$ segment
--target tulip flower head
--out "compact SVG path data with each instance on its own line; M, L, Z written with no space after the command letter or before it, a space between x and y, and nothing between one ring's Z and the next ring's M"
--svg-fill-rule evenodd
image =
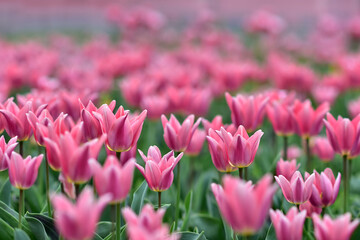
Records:
M278 176L282 175L283 176L289 181L291 180L291 178L295 172L299 169L300 165L301 164L297 164L296 159L290 160L292 161L285 161L281 158L277 163L276 170L276 175Z
M52 202L54 209L54 214L55 224L60 234L64 237L69 240L84 240L91 239L94 235L99 218L103 209L111 199L111 195L109 194L102 196L97 200L95 200L91 189L86 187L82 192L78 198L76 203L74 204L63 195L54 195L52 198Z
M315 175L313 174L307 177L306 181L304 181L303 177L299 171L296 171L292 176L290 181L285 178L285 177L281 175L277 177L276 175L275 177L276 181L279 185L287 201L289 202L297 205L306 202L311 197L312 191L312 185L314 181Z
M302 240L303 228L304 223L306 216L306 211L302 211L299 213L296 207L292 207L292 209L291 207L286 215L285 215L279 210L273 211L275 210L270 209L270 216L274 227L276 232L277 239L280 240Z
M306 202L299 205L300 212L301 211L306 210L306 216L307 218L311 218L313 213L320 214L321 214L322 210L322 208L316 207L313 205L312 205L310 201L306 201Z
M151 146L148 151L148 155L146 157L140 149L139 152L141 156L145 163L145 169L140 165L136 163L136 166L144 177L148 184L151 190L158 192L166 191L171 185L173 181L174 176L173 171L175 167L182 157L184 153L180 153L176 158L174 155L173 151L168 153L161 157L161 152L157 146Z
M314 138L310 145L311 145L311 149L312 153L318 157L319 157L319 159L325 162L329 162L333 160L334 158L335 153L327 137L317 137L315 138Z
M284 101L284 102L273 101L268 104L266 109L267 111L267 115L271 123L276 134L280 136L288 136L293 134L295 130L295 124L292 118L291 111L291 109L288 103Z
M358 218L351 222L351 216L350 212L340 216L335 219L331 219L329 215L325 214L324 218L322 220L318 214L313 214L312 217L314 225L315 236L317 240L349 240L354 230L355 230L359 223Z
M163 240L177 240L180 236L176 234L170 234L168 226L162 224L162 220L165 213L165 209L158 209L156 212L151 205L147 204L143 208L138 216L127 206L122 212L124 217L127 224L127 233L130 240L150 240L154 239Z
M251 235L260 230L265 221L271 205L273 196L276 191L277 187L271 183L271 176L265 175L254 187L251 182L246 182L240 179L226 175L223 179L223 186L213 183L211 187L221 213L226 222L230 225L235 232L242 235Z
M314 172L315 176L314 181L312 188L312 194L309 200L311 204L317 207L326 207L332 205L335 201L337 197L339 191L341 179L341 175L342 174L338 173L336 180L333 173L331 169L330 168L326 168L320 175L315 169ZM310 175L307 173L305 173L306 176Z
M161 119L164 130L164 139L168 147L176 152L184 152L190 143L192 137L201 121L200 117L194 124L194 115L189 115L184 121L181 125L174 115L171 115L169 120L162 114Z
M206 137L206 134L204 130L198 129L194 132L193 138L192 136L190 143L187 148L185 152L185 154L189 155L190 156L195 156L199 155L203 147L204 142Z
M94 174L94 180L96 189L99 196L102 196L109 193L112 195L111 204L119 203L125 200L130 190L132 185L133 175L135 164L134 159L128 161L121 167L119 160L115 156L109 155L106 160L103 169L98 162L94 159L90 160L90 164L93 170Z
M35 182L37 178L39 168L43 158L42 154L36 157L32 158L29 156L24 159L19 153L13 152L11 156L5 155L7 161L9 174L9 180L12 185L17 188L22 190L30 188Z
M8 162L6 158L6 156L11 157L11 155L13 151L17 145L17 137L11 138L6 144L4 136L1 136L0 139L0 171L3 171L7 169L8 167Z

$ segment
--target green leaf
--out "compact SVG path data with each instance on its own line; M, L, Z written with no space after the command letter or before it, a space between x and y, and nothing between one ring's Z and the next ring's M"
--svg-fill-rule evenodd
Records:
M29 236L22 230L17 228L16 228L14 232L14 240L30 240Z
M110 222L103 221L98 223L96 232L100 237L105 238L109 233L110 232L113 230L113 224L114 223Z
M5 203L1 202L0 203L0 218L4 220L10 227L14 228L18 227L19 224L18 219L18 213L16 212L12 209L8 207ZM23 219L22 224L22 229L30 235L31 235L31 232L25 219Z
M265 240L273 240L277 239L276 236L275 230L272 223L271 223L270 227L268 229Z
M4 202L6 205L10 206L11 200L11 190L12 186L9 180L8 178L1 188L0 193L0 200Z
M42 198L36 187L34 187L27 189L25 192L25 205L31 209L31 212L37 212L37 213L41 212L43 204Z
M219 218L215 218L208 215L202 214L193 214L190 219L189 224L192 228L196 226L199 230L199 232L204 231L205 236L210 239L224 239L225 235L223 227L222 222Z
M59 237L55 227L53 219L47 216L47 215L31 213L27 213L26 216L34 217L35 218L40 221L43 225L47 234L50 239L58 239Z
M193 197L193 193L191 190L187 195L185 199L185 215L183 223L181 227L181 231L185 231L187 227L191 212L192 206Z
M13 239L14 237L14 229L6 222L2 219L0 219L0 233L1 239Z
M94 235L92 239L95 240L102 240L104 239L97 234L95 232Z
M181 234L180 240L204 240L208 239L204 236L204 232L199 233L189 232L181 232L178 234Z
M45 229L43 225L40 221L35 218L27 216L25 216L25 218L28 223L30 229L35 237L36 240L47 240L48 237L47 236Z
M139 213L143 205L145 196L148 188L147 182L144 180L142 183L134 193L133 196L132 205L131 203L131 208L136 214L140 214Z

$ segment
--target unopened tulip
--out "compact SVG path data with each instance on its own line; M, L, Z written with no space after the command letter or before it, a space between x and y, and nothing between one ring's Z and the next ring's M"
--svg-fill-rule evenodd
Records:
M199 118L194 124L194 115L189 115L181 125L174 115L171 115L169 120L162 114L161 119L164 130L164 139L168 147L176 152L180 152L185 151L190 143L191 139L199 124L200 124L201 118Z
M267 111L267 115L271 123L276 134L280 136L287 136L292 135L295 131L295 124L292 118L291 112L291 108L287 102L283 102L273 101L268 104L266 109Z
M115 115L108 105L104 104L99 108L97 112L93 112L93 115L99 120L102 130L102 132L107 134L107 139L106 143L108 148L113 151L118 152L122 152L127 151L137 144L142 129L143 123L146 117L147 111L145 110L138 116L130 117L129 112L124 110L124 109L121 105Z
M153 209L151 205L147 204L143 207L138 217L128 206L122 212L124 217L127 224L127 234L130 240L150 240L154 239L161 240L177 240L180 236L176 234L170 234L169 229L167 225L162 224L162 220L165 213L165 209L160 209L156 211Z
M315 178L312 188L312 194L309 200L311 204L317 207L326 207L332 205L335 201L338 195L341 179L341 175L342 174L338 173L336 180L333 173L331 169L330 168L326 168L320 175L316 170L314 170ZM306 173L304 173L308 175L310 174Z
M335 155L335 153L327 137L317 137L315 138L314 138L311 144L311 149L312 153L318 157L321 160L325 162L328 162L333 160Z
M180 153L175 159L173 151L170 152L162 156L160 151L157 146L151 146L148 151L148 155L146 157L140 149L139 152L141 156L145 163L145 169L137 163L136 166L142 174L147 182L151 190L158 192L166 191L171 185L173 181L174 176L173 171L175 167L182 157L184 153Z
M109 155L106 160L103 169L100 164L94 159L90 160L90 164L93 170L94 174L94 182L97 192L101 196L110 193L112 196L111 203L118 203L123 202L126 198L131 188L132 184L135 163L134 159L128 161L121 167L119 160L114 156Z
M222 123L222 117L221 115L217 115L212 121L212 122L207 121L209 120L203 119L202 118L202 123L205 129L206 133L208 133L210 129L216 130L220 130L222 128L220 127L224 127L226 131L231 132L229 133L233 134L236 132L237 128L232 124L229 125L225 124Z
M290 181L285 178L285 177L281 175L277 177L276 175L275 178L280 187L281 187L283 194L288 202L295 204L300 204L306 202L310 197L312 193L312 185L314 181L315 176L312 174L307 178L305 182L300 172L296 171L292 176Z
M322 220L318 214L313 214L312 218L314 225L315 236L317 240L349 240L352 234L357 227L359 223L358 218L351 222L351 216L350 212L340 216L335 219L331 219L329 215L325 214L324 218Z
M270 214L271 220L275 229L277 238L279 240L302 240L303 228L304 223L306 216L306 211L302 211L299 213L296 207L291 207L285 216L280 210L273 211L275 210L270 209Z
M74 204L63 195L56 195L52 197L52 202L54 209L54 215L55 223L56 227L61 235L65 238L69 240L84 240L91 239L94 235L99 218L103 209L111 199L111 195L110 194L102 196L97 200L95 200L91 189L86 187L82 192L78 198L76 203Z
M43 158L42 154L36 157L32 158L29 156L24 159L19 153L13 152L11 156L5 155L8 163L9 179L10 183L15 187L22 190L30 188L35 182L37 178L39 168Z
M6 144L4 136L1 136L0 139L0 171L6 170L8 167L8 160L7 162L6 156L11 157L11 155L13 151L17 145L17 137L11 138Z
M300 165L301 164L297 164L296 159L294 159L290 161L285 161L282 159L281 159L277 162L276 171L276 175L278 176L282 175L283 176L289 181L291 180L291 178L295 172L299 169Z
M231 118L236 127L243 125L247 131L251 132L255 130L262 124L263 118L265 114L266 108L267 103L269 98L265 96L261 95L252 96L238 95L233 97L228 93L225 94L227 103L231 111Z
M191 139L190 143L187 148L185 152L185 154L189 155L190 156L195 156L199 155L202 149L206 136L205 130L197 129Z
M250 182L246 182L240 179L227 175L223 179L223 186L216 184L211 184L212 191L214 195L221 213L225 220L232 228L237 233L243 235L251 235L260 230L265 221L272 203L273 196L276 191L276 186L272 183L271 176L265 175L254 187Z

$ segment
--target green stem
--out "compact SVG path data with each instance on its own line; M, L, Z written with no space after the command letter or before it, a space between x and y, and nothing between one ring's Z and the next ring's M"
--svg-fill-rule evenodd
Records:
M283 156L284 160L288 160L288 152L287 154L288 150L288 136L284 135L286 136L283 136L283 145L284 143L283 148Z
M120 161L121 156L121 152L116 152L116 155L119 161Z
M175 224L174 228L175 232L177 230L179 215L180 211L179 207L180 203L180 194L181 190L180 175L180 169L181 167L180 162L181 164L180 160L177 165L177 196L176 203L175 220Z
M49 191L50 187L49 178L49 164L47 160L46 149L45 150L45 157L46 173L46 192L47 202L48 216L51 217L52 217L51 205Z
M243 171L244 171L244 180L247 181L248 181L248 167L245 167Z
M112 240L115 240L115 233L116 229L115 231L116 227L115 228L116 224L116 205L112 204L111 205L111 210L112 226Z
M158 192L158 211L161 207L161 192Z
M235 231L233 231L233 240L237 240L237 237Z
M121 203L117 203L116 206L116 240L120 240L121 238L121 232L120 234L121 228Z
M75 186L75 190L76 198L78 198L80 194L80 184L76 183L74 184Z
M242 179L243 179L243 168L240 168L238 169L239 173L239 178Z
M347 160L348 164L348 183L347 181L348 186L348 194L350 194L349 193L351 193L351 178L352 164L352 160L350 159ZM348 196L348 202L350 202L350 207L351 205L350 195L349 195Z
M25 206L24 201L25 196L24 195L24 190L22 189L20 189L19 200L19 224L18 226L21 230L22 228L22 215L24 215L24 210Z
M23 158L24 156L23 146L24 142L22 141L21 141L19 143L19 153Z
M343 155L343 167L344 183L343 182L344 190L343 207L344 214L346 211L347 213L348 201L348 183L349 179L348 175L348 164L347 155Z
M312 171L311 167L312 169L312 160L310 146L310 137L308 137L304 140L306 141L305 146L306 144L306 171L310 173Z

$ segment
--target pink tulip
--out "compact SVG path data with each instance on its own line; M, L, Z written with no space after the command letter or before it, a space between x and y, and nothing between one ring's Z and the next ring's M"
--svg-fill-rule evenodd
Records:
M322 220L318 214L313 214L312 217L314 225L315 236L317 240L349 240L353 232L357 227L359 223L358 218L351 222L351 216L350 212L340 216L335 219L331 219L329 215L325 214L324 218Z
M336 87L323 85L317 85L312 91L312 93L317 103L320 104L326 102L330 103L328 104L333 104L334 100L335 101L339 94L339 90Z
M274 227L276 232L277 239L280 240L302 240L303 231L303 227L306 216L306 211L302 211L299 213L296 207L292 207L292 209L291 207L286 215L285 215L279 210L273 211L275 210L270 209L270 216Z
M251 235L260 230L266 218L271 206L273 196L276 191L276 186L272 183L271 176L265 175L254 187L250 182L246 182L238 178L236 178L226 175L223 179L223 187L220 185L212 183L211 187L221 213L225 220L232 228L235 232L244 235Z
M283 176L289 181L291 180L291 178L295 172L299 169L300 165L301 164L297 164L296 159L290 160L292 161L285 161L281 158L277 163L276 170L276 175L278 176L282 175Z
M319 159L325 162L329 162L333 160L335 155L335 153L329 141L326 137L318 137L314 138L311 144L311 150L313 154L319 157Z
M303 102L295 101L292 112L292 116L295 123L295 130L298 135L304 138L308 138L315 135L318 135L321 130L325 114L329 111L329 107L328 103L324 103L320 105L316 110L312 108L310 100L307 100Z
M278 183L282 190L283 194L288 202L295 204L300 204L306 202L311 197L312 191L312 185L314 181L315 176L316 175L312 174L307 178L305 182L300 172L296 171L292 176L290 181L285 178L284 176L280 175L279 177L275 176L276 182Z
M36 157L32 158L29 156L24 159L22 156L15 152L10 155L12 156L4 155L7 161L9 174L9 179L11 184L15 187L22 190L30 188L35 182L37 178L38 172L43 156L42 154Z
M194 115L189 115L184 121L181 125L174 115L171 115L168 121L164 114L161 117L162 123L164 130L164 139L168 147L176 152L184 152L190 143L191 139L199 124L200 124L201 118L199 118L194 124Z
M187 148L185 152L185 154L189 155L190 156L195 156L199 155L203 147L204 142L206 137L206 134L204 130L198 129L194 132L193 138L192 136L190 143Z
M299 205L300 212L301 211L306 210L306 216L307 218L311 218L313 213L320 214L322 212L322 208L316 207L313 205L312 205L310 201L306 201L306 202Z
M315 178L312 188L312 194L309 200L311 204L317 207L326 207L332 205L335 201L338 195L341 179L341 175L342 174L338 173L336 180L333 173L331 169L330 168L326 168L320 175L316 170L314 170ZM310 175L307 173L305 173L305 175Z
M348 110L349 113L352 118L354 118L358 115L360 114L360 98L358 98L354 100L349 102L347 106Z
M81 120L84 122L83 127L85 138L88 140L100 137L102 135L102 131L100 123L98 119L94 116L93 112L101 113L97 107L95 106L91 100L90 100L85 108L84 104L79 100L81 111ZM117 102L114 99L108 106L111 111L113 111Z
M236 132L237 128L232 124L229 125L225 124L222 123L222 117L221 115L217 115L212 121L212 122L207 121L209 120L203 119L202 118L202 123L205 129L206 133L208 133L210 129L210 128L214 130L220 130L222 126L223 127L224 127L226 131L231 132L229 133L233 134Z
M155 95L151 96L146 96L142 99L141 104L142 109L146 109L148 112L148 118L152 120L156 120L160 118L162 114L165 114L167 110L169 104L168 100L166 96L162 96Z
M74 183L67 181L61 173L59 175L59 180L62 185L63 186L61 186L67 196L72 199L76 199L76 191Z
M182 157L184 153L180 153L175 159L173 151L166 154L162 157L159 148L156 146L151 146L148 151L148 155L146 157L140 149L139 152L141 156L145 163L145 169L140 165L136 163L136 166L142 174L147 182L151 190L158 192L166 191L171 185L173 181L174 176L173 171L175 167Z
M302 149L295 145L292 145L288 147L287 152L288 159L298 159L302 154Z
M6 156L11 157L13 151L17 145L17 137L11 138L6 144L4 136L1 136L0 139L0 171L3 171L7 169L8 167L8 162L6 158Z
M282 136L288 136L293 134L295 130L295 124L292 118L290 106L285 102L281 102L273 101L268 104L266 109L267 111L267 115L271 123L276 134Z
M102 132L107 134L107 139L106 143L108 148L113 151L118 152L122 152L130 150L137 142L139 138L142 129L143 123L146 117L147 112L145 109L139 116L133 117L129 117L129 112L124 110L124 109L121 105L115 115L108 105L104 104L99 108L97 112L93 112L93 115L99 120L102 130Z
M344 156L345 154L349 158L353 158L360 154L360 115L351 121L347 118L343 118L339 115L337 121L329 112L327 115L327 122L325 119L324 121L326 128L326 133L330 143L335 152L340 154Z
M225 94L227 103L231 111L231 118L234 125L238 127L238 126L243 125L248 132L251 132L255 130L262 124L263 118L265 114L266 108L267 103L269 98L265 96L261 95L250 96L240 95L233 97L228 93Z
M91 167L94 173L94 181L97 192L100 196L110 193L112 195L111 204L119 203L123 202L126 198L131 188L132 184L135 163L134 159L130 160L125 164L121 166L118 159L114 156L108 156L105 163L103 169L101 166L96 160L92 159L90 162Z
M101 197L96 201L90 188L85 188L82 192L78 198L76 203L74 204L63 195L56 195L52 197L52 202L54 209L54 215L55 223L56 227L61 235L65 238L69 240L84 240L91 239L94 235L99 218L103 209L111 199L111 195L105 195Z
M162 220L165 213L165 209L158 209L156 212L151 205L147 204L143 208L138 217L128 206L122 212L123 215L127 224L127 234L130 240L150 240L154 239L161 240L177 240L180 236L176 234L170 234L168 226L162 224Z

